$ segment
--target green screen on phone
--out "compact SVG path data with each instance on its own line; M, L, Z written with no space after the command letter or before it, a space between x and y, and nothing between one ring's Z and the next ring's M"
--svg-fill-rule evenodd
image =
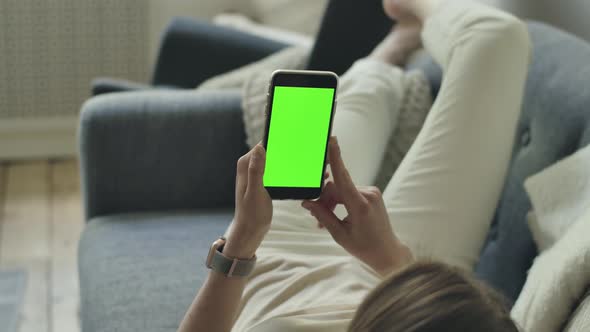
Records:
M270 115L271 115L266 149L266 163L263 181L265 187L286 187L319 188L323 179L323 168L329 129L334 93L335 89L329 88L275 86Z

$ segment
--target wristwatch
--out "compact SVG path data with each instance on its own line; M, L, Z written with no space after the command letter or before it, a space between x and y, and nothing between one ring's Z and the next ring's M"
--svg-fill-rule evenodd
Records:
M219 237L212 245L209 251L206 262L207 268L220 273L228 277L236 276L245 277L251 273L255 265L256 260L256 256L246 260L227 257L222 253L226 240L224 237Z

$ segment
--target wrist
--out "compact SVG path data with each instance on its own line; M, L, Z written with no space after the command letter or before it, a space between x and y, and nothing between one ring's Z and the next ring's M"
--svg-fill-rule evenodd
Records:
M253 257L261 242L263 237L262 235L246 232L236 225L233 224L227 237L226 243L223 249L223 253L227 258L249 259Z
M400 242L398 242L393 250L388 251L389 255L382 256L380 259L376 260L371 264L369 264L380 276L384 277L389 275L411 263L413 260L413 256L410 250L407 246Z
M238 259L243 260L251 259L255 254L258 247L254 245L245 243L241 243L232 238L228 238L225 245L222 251L223 255L229 258L234 258Z
M255 253L267 232L269 227L258 227L256 223L250 223L236 216L227 235L227 241L223 251L225 256L241 259L248 259L254 256Z

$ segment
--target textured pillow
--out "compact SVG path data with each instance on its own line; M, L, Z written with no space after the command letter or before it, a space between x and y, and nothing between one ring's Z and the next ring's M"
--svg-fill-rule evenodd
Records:
M398 121L387 147L380 169L376 178L375 185L383 191L417 136L425 120L427 114L432 104L432 100L429 83L421 71L411 71L406 73L406 89ZM263 139L265 122L266 97L268 85L272 70L254 73L247 79L243 89L242 105L247 144L252 147ZM302 69L300 68L288 68L282 67L286 69Z

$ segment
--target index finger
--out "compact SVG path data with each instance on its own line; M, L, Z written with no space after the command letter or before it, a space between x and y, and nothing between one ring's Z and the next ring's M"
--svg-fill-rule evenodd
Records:
M344 205L350 208L353 208L364 201L364 197L360 194L352 180L348 171L345 166L341 156L341 152L336 137L331 137L329 144L329 150L328 152L330 160L330 166L332 171L332 175L334 179L334 183L341 196Z
M236 194L241 197L244 193L246 191L248 179L248 167L250 162L251 154L251 150L247 153L239 158L237 163L236 170Z

